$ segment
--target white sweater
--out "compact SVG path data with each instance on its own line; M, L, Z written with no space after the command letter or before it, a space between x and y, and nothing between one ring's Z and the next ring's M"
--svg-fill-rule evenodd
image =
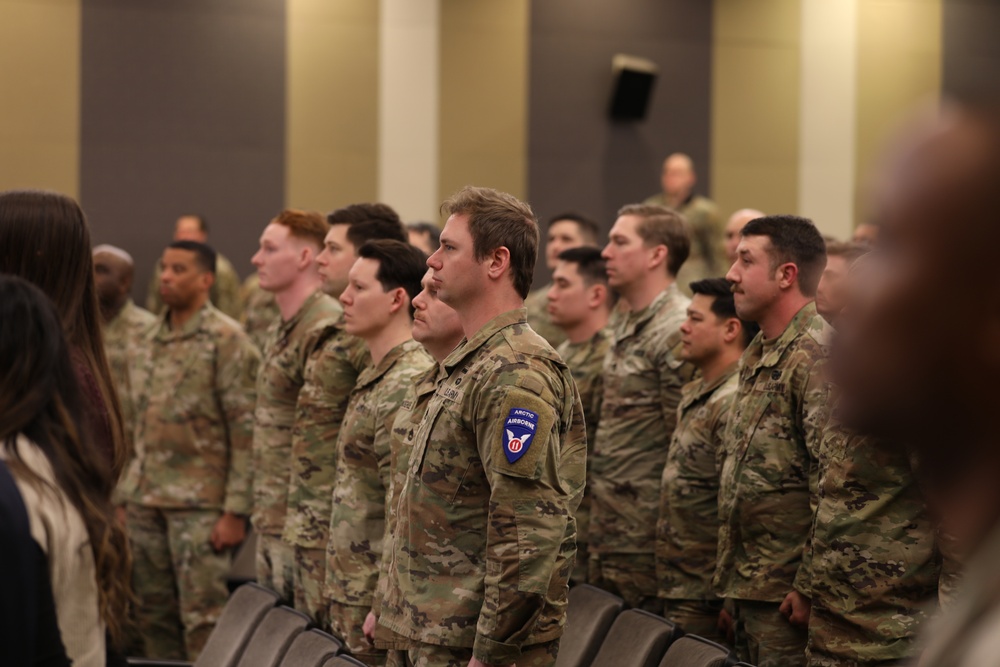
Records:
M82 517L62 490L55 488L55 476L48 459L34 443L23 436L18 436L16 447L20 458L26 466L52 487L37 485L19 475L16 469L11 470L24 501L30 522L32 536L46 555L58 624L67 653L75 667L103 667L106 663L105 626L99 614L96 569L88 534ZM0 458L8 458L5 449L0 448Z

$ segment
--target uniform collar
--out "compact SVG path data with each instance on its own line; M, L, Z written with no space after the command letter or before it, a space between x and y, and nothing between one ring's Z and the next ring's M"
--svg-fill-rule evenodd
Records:
M377 365L367 365L358 377L356 384L359 387L374 383L383 377L399 359L412 352L423 348L420 344L411 338L397 345L390 350Z
M326 295L322 290L318 289L311 294L306 299L298 310L289 320L283 321L279 327L278 334L279 339L288 335L314 306Z
M498 315L485 324L480 330L475 333L471 339L464 339L457 347L442 363L442 371L446 376L453 369L478 350L491 338L499 332L508 327L527 323L527 313L526 308L522 307Z
M812 327L819 316L814 302L810 301L798 311L783 331L766 352L764 351L763 332L758 333L742 357L746 370L752 373L762 368L769 368L778 365L785 351L800 335Z
M182 325L176 329L172 329L170 325L170 309L167 309L161 317L160 321L160 325L155 336L156 340L164 341L168 340L185 338L195 334L201 329L206 314L216 310L209 300L206 300L204 305L195 313Z
M683 403L688 404L700 400L716 391L720 387L731 379L738 370L739 366L739 360L728 367L721 375L716 378L709 384L705 384L704 380L700 378L685 386L683 390Z
M674 283L659 294L647 307L639 311L626 311L617 331L619 338L626 338L634 335L679 294L678 286Z

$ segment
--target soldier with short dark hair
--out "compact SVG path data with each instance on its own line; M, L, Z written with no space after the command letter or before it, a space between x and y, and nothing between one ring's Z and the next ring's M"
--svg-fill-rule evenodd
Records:
M255 384L260 358L256 348L236 321L217 310L208 300L215 269L215 251L194 241L176 241L166 249L161 260L160 293L168 309L143 343L143 352L133 374L136 403L135 456L121 489L127 504L127 519L134 560L132 578L139 600L136 611L147 657L196 660L228 598L224 577L230 566L231 550L244 539L247 516L252 508L249 463L252 443Z
M660 597L664 599L664 615L681 626L687 632L722 642L727 639L718 632L718 620L721 604L712 587L718 540L718 504L719 470L726 431L738 380L737 367L741 355L758 330L757 325L738 318L729 283L723 277L691 282L692 300L687 310L687 318L680 328L682 346L679 356L694 365L702 376L684 386L677 412L677 424L669 448L661 482L661 503L656 535L657 575Z
M551 347L527 325L523 301L530 288L539 234L532 209L512 196L489 189L467 187L445 202L441 209L447 217L439 248L428 260L440 299L457 311L467 338L442 364L423 419L415 427L409 471L401 493L385 597L377 622L394 633L391 643L407 654L393 653L393 664L448 666L511 665L526 667L554 665L564 624L567 586L575 550L575 514L585 484L586 446L582 408L570 371Z
M805 664L806 625L808 621L810 571L806 546L811 529L818 488L818 454L827 416L827 393L822 371L830 329L816 311L814 296L826 261L824 240L810 220L793 216L768 216L750 221L743 229L737 259L726 277L732 284L738 317L757 323L762 329L743 354L738 389L730 421L720 479L720 532L714 584L718 593L730 601L734 610L736 648L740 659L762 667L782 667Z
M371 355L371 364L361 373L351 394L337 440L337 462L327 553L326 584L331 632L342 640L349 651L367 665L384 665L386 652L377 650L363 632L363 624L373 604L387 532L391 480L393 472L392 427L396 414L413 381L432 366L432 359L412 337L412 298L418 294L427 256L410 244L392 240L367 241L358 250L359 257L350 271L348 286L339 298L344 309L345 332L363 339Z

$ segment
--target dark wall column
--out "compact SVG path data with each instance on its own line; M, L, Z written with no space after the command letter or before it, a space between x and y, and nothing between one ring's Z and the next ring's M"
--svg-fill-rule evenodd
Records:
M943 51L942 86L945 93L990 92L996 96L1000 91L1000 4L993 0L943 0Z
M260 231L284 202L285 88L285 0L83 0L82 21L81 131L80 200L92 224L94 241L114 243L133 253L137 264L135 296L144 295L148 277L165 244L170 241L175 218L182 213L201 213L210 222L210 243L231 260L243 277L247 274Z
M662 160L673 151L691 154L699 175L698 191L709 192L712 3L701 0L546 0L531 2L529 136L529 199L542 220L572 207L598 219L607 230L619 206L639 201L659 191L659 177ZM607 115L613 81L610 61L615 53L643 56L658 64L660 71L646 120L633 123L613 123Z

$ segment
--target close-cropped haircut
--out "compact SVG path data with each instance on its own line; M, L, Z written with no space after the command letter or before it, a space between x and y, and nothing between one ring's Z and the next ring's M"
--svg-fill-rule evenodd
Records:
M822 236L811 220L802 217L789 215L776 215L763 217L752 220L745 225L741 232L742 237L757 236L769 237L770 243L769 255L772 271L785 262L797 265L799 289L805 297L814 297L826 262L826 245Z
M588 286L598 283L608 284L608 277L606 271L606 262L601 255L601 249L594 246L579 246L562 251L558 256L558 260L576 264L578 272Z
M431 247L436 248L439 246L441 229L436 225L430 222L422 221L417 222L411 222L406 225L406 230L428 235Z
M207 219L203 216L199 214L188 214L184 214L178 217L181 218L190 218L194 219L197 223L199 230L203 233L207 235L209 231L209 225Z
M708 296L713 298L710 310L720 319L736 318L740 321L742 329L742 344L745 349L760 330L759 325L755 322L740 319L737 313L730 282L723 278L709 278L690 283L691 294Z
M408 241L406 230L397 212L385 203L356 203L330 212L327 216L327 220L330 225L347 225L346 238L356 250L367 241L382 239L404 241Z
M409 312L412 318L413 310L412 301L422 289L421 281L427 271L426 261L427 257L422 251L406 242L389 239L367 241L358 248L358 257L378 261L379 265L376 276L384 291L403 287L410 299L410 308Z
M294 209L285 209L274 218L273 223L288 227L290 236L304 240L314 245L319 249L323 247L326 235L329 230L329 225L319 212Z
M663 206L642 204L632 204L622 207L618 212L619 217L627 215L639 217L641 221L637 228L637 232L647 248L663 244L668 250L667 271L672 276L676 276L689 256L691 244L691 232L688 224L682 215L672 209Z
M198 242L187 240L182 240L169 243L168 248L185 250L194 253L196 265L202 270L215 274L217 265L217 254L215 250L208 245Z
M865 254L870 251L870 248L860 244L852 242L827 241L825 245L827 257L842 257L850 264L858 259Z
M467 186L442 203L441 212L443 216L467 215L469 228L473 241L473 253L476 260L481 262L492 252L501 247L508 248L514 289L524 299L530 291L539 242L539 232L536 218L529 205L508 194L490 188Z
M600 234L600 229L597 222L577 212L567 212L562 214L550 217L545 229L549 229L555 224L559 222L568 221L575 223L584 239L584 242L589 245L597 244Z

